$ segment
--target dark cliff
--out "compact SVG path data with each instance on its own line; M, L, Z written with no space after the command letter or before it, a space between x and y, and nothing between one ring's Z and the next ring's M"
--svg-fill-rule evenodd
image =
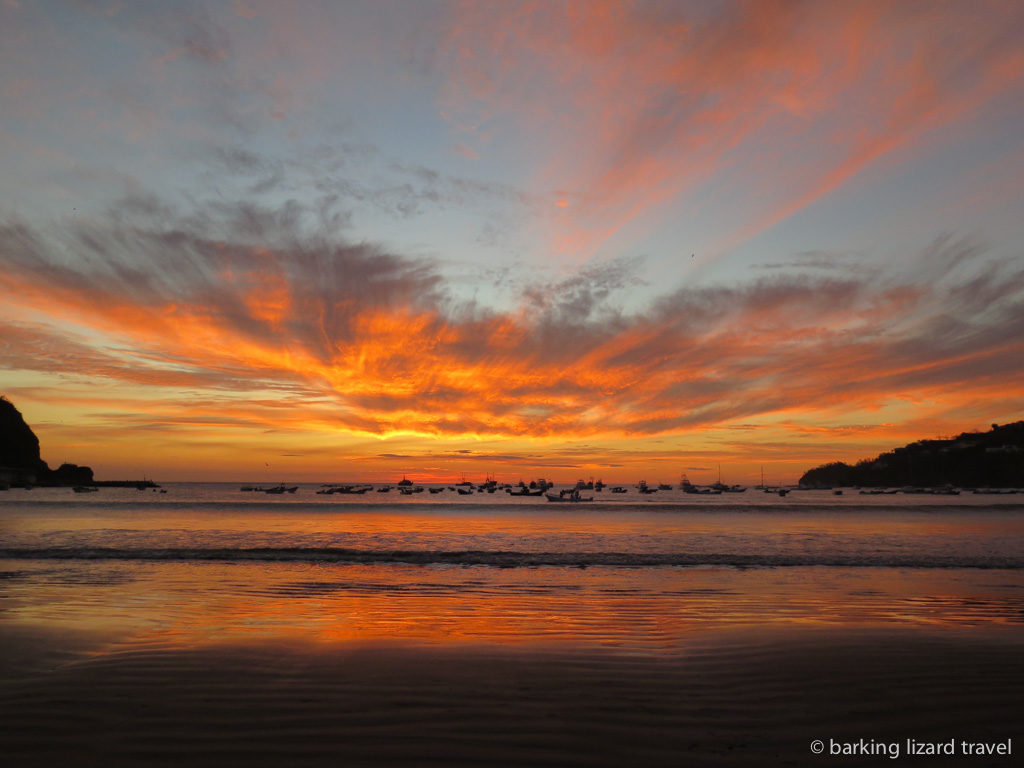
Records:
M6 397L0 397L0 482L13 485L87 485L93 483L93 474L91 468L64 463L58 470L50 470L46 462L41 459L39 440L18 410Z
M22 414L4 397L0 397L0 466L35 471L48 471L48 466L41 460L39 442L36 436L24 420Z
M1024 421L999 426L994 424L990 431L982 433L964 433L954 438L935 440L922 440L851 466L842 462L834 462L811 469L800 478L800 485L808 487L852 486L879 487L926 486L990 487L995 488L1024 487Z

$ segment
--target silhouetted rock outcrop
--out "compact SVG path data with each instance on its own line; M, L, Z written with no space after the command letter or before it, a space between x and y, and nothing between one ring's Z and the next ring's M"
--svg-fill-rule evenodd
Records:
M56 470L50 470L46 462L41 459L39 441L18 410L6 397L0 396L0 483L8 485L49 485L54 486L73 485L89 485L93 483L93 473L89 467L65 464Z
M48 471L48 466L41 460L39 442L36 436L24 420L22 415L6 397L0 397L0 466L40 472Z
M922 440L851 466L842 462L834 462L811 469L800 478L800 485L807 487L856 486L872 487L941 486L1008 488L1024 487L1024 421L1000 426L993 423L991 431L983 433L964 433L954 438L937 440Z
M51 471L47 476L47 480L46 484L50 485L69 486L90 485L94 484L93 472L91 468L87 466L81 466L68 463L64 463L56 470Z

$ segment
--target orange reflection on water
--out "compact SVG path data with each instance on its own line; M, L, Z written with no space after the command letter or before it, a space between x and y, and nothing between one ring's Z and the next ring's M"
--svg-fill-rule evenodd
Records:
M75 563L56 570L42 563L22 563L8 593L11 607L3 623L103 634L120 647L194 648L250 640L279 640L340 644L394 641L437 645L482 643L512 645L559 643L659 652L678 648L703 633L742 628L797 626L860 627L1018 625L1024 622L1024 594L1012 585L1014 574L995 571L959 571L813 567L780 569L686 568L521 568L265 563Z

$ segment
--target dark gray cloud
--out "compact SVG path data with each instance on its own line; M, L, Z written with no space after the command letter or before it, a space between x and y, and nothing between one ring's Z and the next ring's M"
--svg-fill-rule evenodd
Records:
M587 266L572 276L550 285L531 284L521 291L523 298L542 314L543 322L558 326L578 326L589 322L599 310L605 313L605 320L614 320L615 313L608 300L615 293L644 283L637 275L644 260L640 257L621 257L605 263Z
M859 273L863 273L860 260L855 254L840 252L832 252L821 250L813 250L796 253L790 260L776 262L768 262L754 265L754 269L765 270L784 270L791 271L818 270L851 271Z

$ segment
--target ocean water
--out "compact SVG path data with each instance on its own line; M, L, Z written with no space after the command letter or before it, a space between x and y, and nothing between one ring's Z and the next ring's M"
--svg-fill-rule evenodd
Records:
M673 652L704 633L763 627L928 627L961 632L980 625L1017 630L1024 624L1024 496L870 496L795 491L784 498L756 491L702 498L671 491L648 495L596 493L592 504L562 505L504 494L417 494L317 495L313 484L281 497L240 491L238 484L166 484L167 493L108 488L87 496L64 489L11 490L0 495L0 632L28 629L88 636L121 646L193 647L240 640L290 638L330 643L392 640L419 643L590 644L657 653Z

